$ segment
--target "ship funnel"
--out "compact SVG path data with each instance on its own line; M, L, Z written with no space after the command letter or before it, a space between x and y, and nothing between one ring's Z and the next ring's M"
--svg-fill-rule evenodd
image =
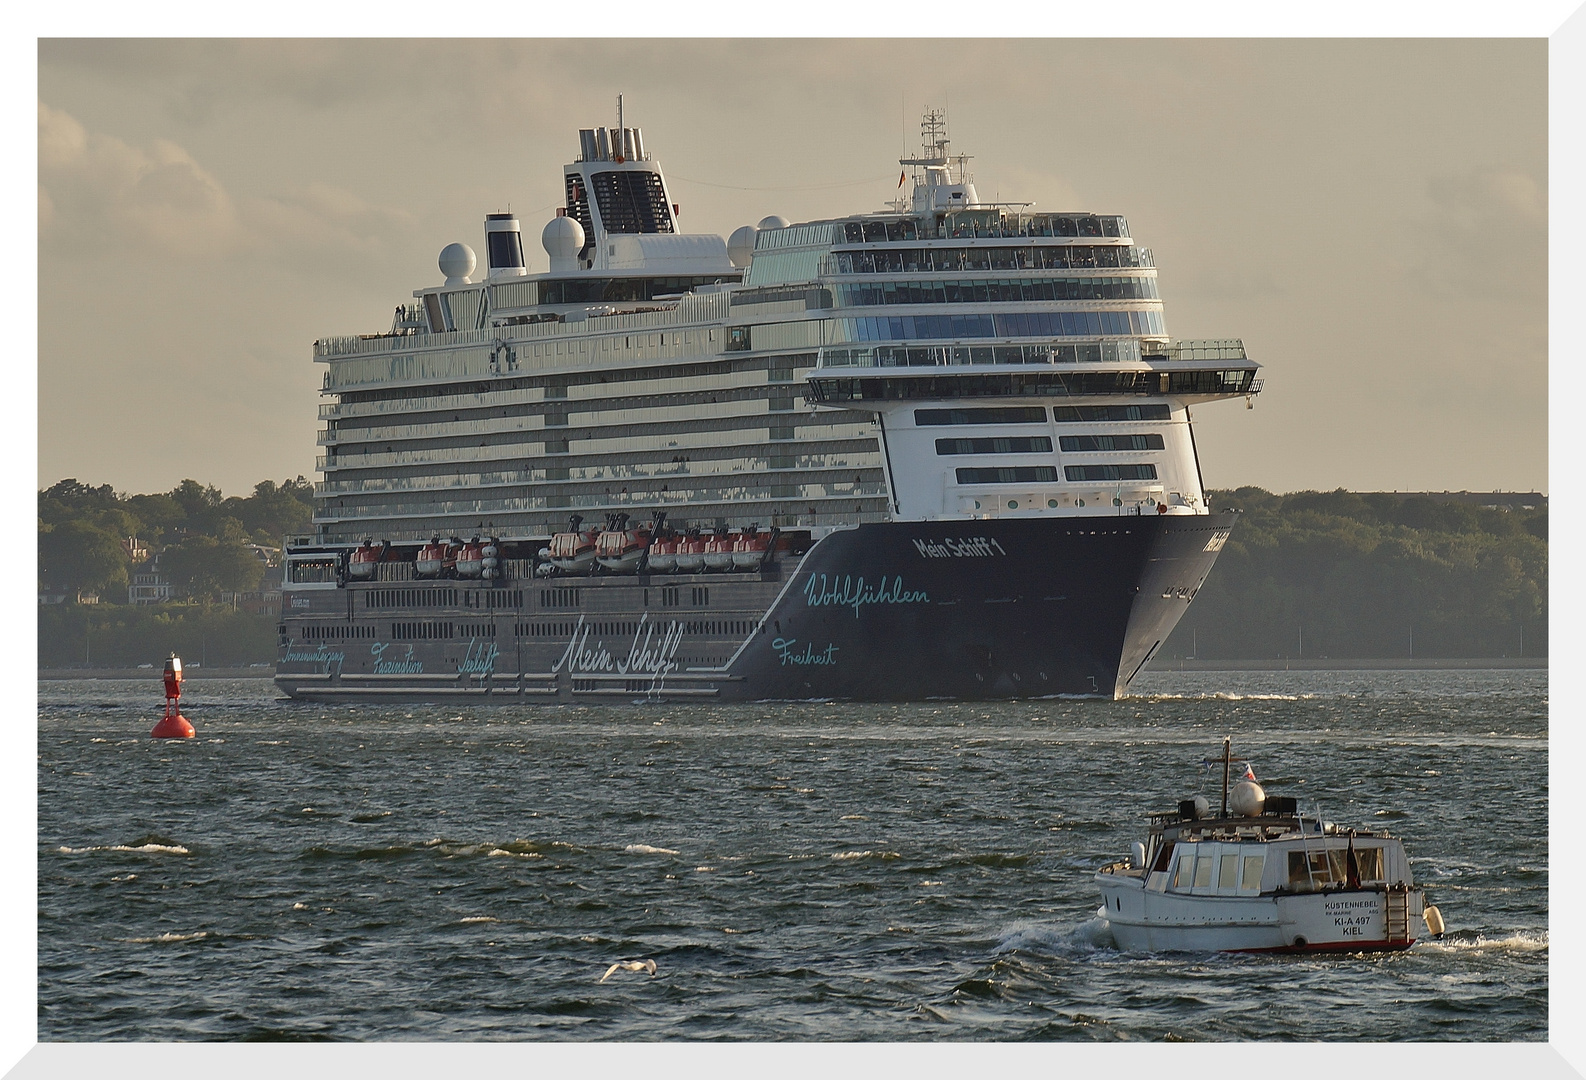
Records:
M488 277L492 279L502 277L525 276L527 272L521 237L521 228L517 219L510 213L487 214L485 225L485 231L488 265Z
M597 160L598 150L594 129L581 129L579 133L581 156L580 160L587 162Z
M606 128L602 127L595 130L596 150L596 160L609 160L611 156L610 142Z

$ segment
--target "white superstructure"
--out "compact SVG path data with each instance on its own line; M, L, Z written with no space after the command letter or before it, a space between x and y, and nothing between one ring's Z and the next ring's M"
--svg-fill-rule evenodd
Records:
M583 129L578 159L563 168L565 206L540 228L551 271L528 273L520 221L508 212L487 216L481 267L466 244L449 245L439 261L443 282L416 290L386 334L321 339L314 354L325 366L318 545L377 538L402 543L453 532L548 538L575 512L593 520L614 512L710 527L828 528L872 521L1207 512L1188 411L1195 402L1254 393L1261 387L1239 341L1175 343L1167 335L1152 257L1118 216L1049 213L981 202L938 112L926 114L922 153L902 162L916 174L911 197L880 213L792 225L774 215L723 238L678 232L678 206L638 127Z

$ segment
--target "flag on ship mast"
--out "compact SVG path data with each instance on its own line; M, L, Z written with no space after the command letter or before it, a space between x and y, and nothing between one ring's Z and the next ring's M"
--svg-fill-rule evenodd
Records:
M903 186L906 176L906 170L900 170L900 179L898 185L899 189Z

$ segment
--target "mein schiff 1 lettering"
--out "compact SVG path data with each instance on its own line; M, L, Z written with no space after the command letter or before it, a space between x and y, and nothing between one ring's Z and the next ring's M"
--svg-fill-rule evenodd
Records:
M1234 518L1208 507L1191 429L1192 406L1259 393L1258 369L1237 340L1179 341L1167 335L1152 256L1118 215L1036 211L983 201L938 112L925 113L920 153L901 160L914 185L885 211L795 224L774 215L722 237L681 233L674 193L636 126L582 129L575 159L562 168L562 204L540 228L549 271L529 272L520 222L507 212L486 215L482 262L461 242L441 251L440 278L397 305L389 332L318 340L313 359L324 366L321 481L312 535L289 537L276 682L291 697L587 701L811 699L900 700L1122 695L1177 622L1210 571Z

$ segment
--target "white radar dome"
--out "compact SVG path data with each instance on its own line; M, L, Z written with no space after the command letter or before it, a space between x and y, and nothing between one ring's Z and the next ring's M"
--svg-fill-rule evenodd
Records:
M762 230L784 228L788 227L790 223L787 219L779 215L771 215L762 219L758 224L758 228Z
M549 221L542 232L542 243L549 256L554 259L570 259L575 257L585 245L585 232L577 220L568 216L556 216Z
M1256 782L1248 780L1242 780L1231 788L1229 795L1229 810L1233 815L1245 817L1256 816L1261 813L1264 806L1265 797L1263 788Z
M1207 799L1202 795L1196 795L1193 799L1193 805L1196 818L1201 819L1205 818L1209 815L1210 805Z
M755 237L758 231L754 225L745 225L734 231L728 239L728 257L733 266L742 269L750 264L755 243Z
M462 243L451 243L441 251L438 261L439 268L446 279L445 285L455 285L466 284L477 264L476 255L470 247Z

